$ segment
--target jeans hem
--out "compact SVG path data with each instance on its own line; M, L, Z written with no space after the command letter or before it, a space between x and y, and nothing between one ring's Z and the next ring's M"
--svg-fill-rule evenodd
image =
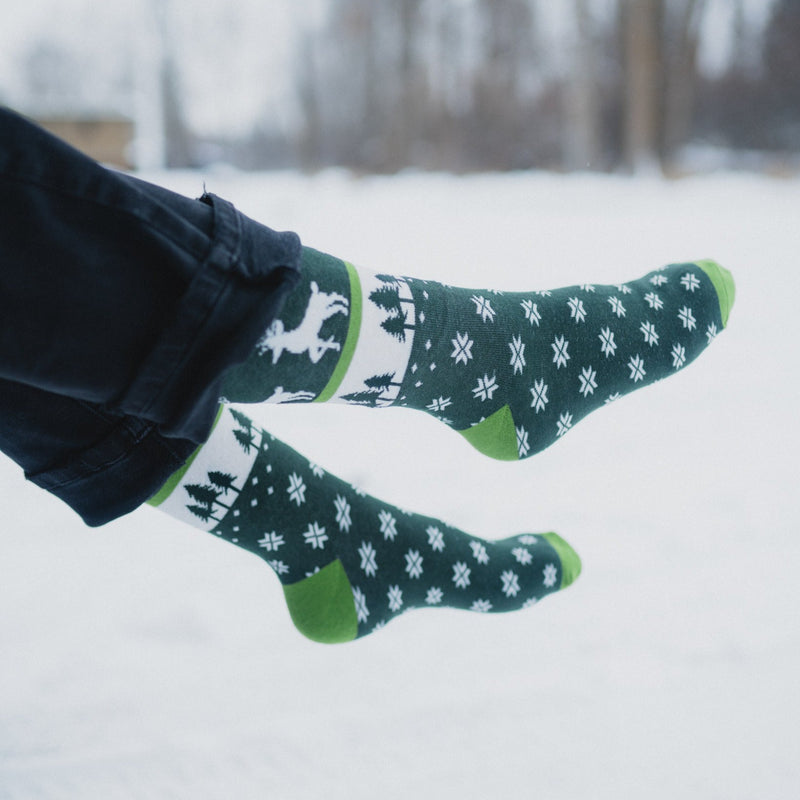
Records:
M60 464L33 474L26 474L27 479L65 502L78 513L86 524L93 527L103 525L136 509L154 495L174 472L179 469L198 445L190 440L173 438L167 439L160 435L155 425L133 417L122 417L105 438L80 452L73 454Z

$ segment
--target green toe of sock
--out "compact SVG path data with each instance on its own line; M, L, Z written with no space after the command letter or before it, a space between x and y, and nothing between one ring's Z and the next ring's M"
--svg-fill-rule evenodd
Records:
M716 262L711 260L696 261L696 265L706 273L714 286L718 296L723 327L727 326L729 315L735 300L735 284L732 276L730 272Z
M358 624L352 588L341 561L337 559L309 577L292 584L284 585L284 595L293 622L299 631L313 641L330 644L347 642L357 638Z
M547 533L541 535L557 553L561 562L562 574L561 589L565 588L572 584L578 577L581 571L581 562L580 558L573 548L564 540L555 533Z

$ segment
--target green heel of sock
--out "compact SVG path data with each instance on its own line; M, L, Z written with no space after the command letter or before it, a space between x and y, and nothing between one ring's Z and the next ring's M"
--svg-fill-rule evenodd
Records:
M499 460L510 461L520 460L517 441L517 433L509 405L505 405L481 422L467 429L456 431L480 452L488 456Z
M308 638L318 643L331 644L342 643L354 640L358 633L358 620L352 588L341 561L337 559L309 577L292 584L283 585L284 595L293 623L300 632Z
M735 282L730 272L713 260L702 260L694 262L710 279L716 291L719 300L721 316L723 327L727 327L730 311L735 301Z

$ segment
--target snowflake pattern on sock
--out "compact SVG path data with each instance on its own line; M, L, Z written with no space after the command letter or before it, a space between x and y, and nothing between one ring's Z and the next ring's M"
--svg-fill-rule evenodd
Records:
M577 573L568 566L566 577L560 554L573 551L554 534L526 534L492 542L474 537L436 519L408 512L368 495L327 472L252 423L248 417L235 409L225 408L208 442L201 448L171 494L160 505L161 510L259 555L268 563L284 585L306 580L338 558L351 585L360 637L381 627L395 616L414 608L446 606L482 612L503 612L527 607L572 581Z
M669 376L695 359L723 327L718 297L710 277L694 263L672 264L629 283L605 286L587 284L531 293L479 291L455 288L431 281L406 278L415 302L415 339L408 370L395 404L425 411L458 431L467 431L507 406L513 420L519 458L530 456L556 441L591 411L631 391Z

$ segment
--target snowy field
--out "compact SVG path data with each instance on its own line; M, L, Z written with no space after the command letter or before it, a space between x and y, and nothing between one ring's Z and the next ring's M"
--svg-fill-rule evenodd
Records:
M522 464L490 462L443 426L417 412L324 406L256 408L257 419L309 457L386 500L436 516L486 537L555 529L581 553L585 572L574 586L525 612L492 617L445 610L411 612L364 641L333 647L312 644L294 631L277 580L258 558L146 508L101 529L87 530L68 508L26 483L11 461L0 462L3 527L0 544L0 800L306 800L541 798L545 800L715 800L788 800L800 796L800 528L797 518L800 380L796 351L800 268L800 181L720 175L675 182L536 175L456 177L412 175L359 181L335 172L315 177L214 173L149 176L193 196L206 186L272 227L298 230L308 244L374 268L474 286L520 289L627 280L668 262L712 256L734 271L739 292L728 330L686 371L591 415L555 446Z

